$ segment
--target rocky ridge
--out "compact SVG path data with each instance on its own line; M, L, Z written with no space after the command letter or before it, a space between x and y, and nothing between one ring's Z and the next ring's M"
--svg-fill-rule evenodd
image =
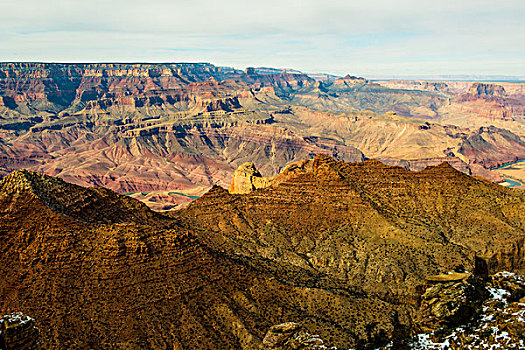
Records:
M112 347L149 348L255 349L264 345L275 346L329 347L365 349L405 341L418 330L415 317L429 276L461 268L480 272L480 261L493 273L507 263L501 251L510 251L524 234L523 217L525 198L521 191L508 189L464 174L445 164L414 172L372 160L347 164L319 154L314 159L292 164L267 187L252 190L244 194L233 194L217 186L182 210L163 215L154 214L138 202L107 190L99 198L100 191L66 184L61 180L25 171L16 173L0 182L0 273L0 313L5 314L15 310L31 314L46 331L41 334L43 347L54 349L88 346L94 348ZM74 206L108 212L100 219L80 220ZM301 325L275 327L292 321ZM522 272L523 266L515 263L513 270ZM446 324L436 319L433 326ZM49 205L51 199L62 206ZM138 214L125 216L126 210Z
M39 199L48 207L57 212L84 222L124 222L128 221L141 222L145 221L157 215L140 202L116 195L115 193L104 188L92 188L88 189L68 183L58 178L23 170L19 170L4 178L0 183L0 198L25 196L29 195Z
M450 272L447 279L441 278L430 282L423 294L420 308L417 312L416 328L421 332L407 339L400 339L375 350L403 349L410 350L479 349L522 349L525 345L524 339L525 325L525 305L523 296L525 293L523 277L509 272L501 272L486 278L465 273L465 277L459 282L453 278L454 272ZM312 335L300 325L295 323L286 323L274 326L268 332L263 342L267 349L327 349L322 339Z
M270 327L263 340L263 349L283 350L287 349L306 350L311 350L326 349L322 340L318 336L312 335L299 324L293 322L289 322Z
M408 344L411 349L478 349L482 348L501 349L520 349L525 347L524 337L525 333L525 285L521 276L507 272L501 272L489 277L486 281L471 279L460 283L450 282L433 286L427 289L423 297L422 310L421 318L429 311L436 318L445 323L434 323L434 331L419 334ZM450 312L451 307L458 312ZM429 323L428 319L423 321Z
M342 244L325 240L328 238L338 240L338 227L352 227L358 216L377 223L375 227L361 227L353 234L367 240L369 232L376 232L378 241L363 250L367 251L396 253L389 244L380 249L387 237L411 246L419 239L424 239L416 244L446 244L453 241L449 258L458 253L456 260L463 260L468 253L463 248L477 252L488 261L496 251L491 242L495 238L490 235L476 236L486 230L474 219L479 215L486 215L485 221L490 221L496 226L503 225L502 235L521 237L523 226L517 218L521 215L515 210L523 204L520 194L496 187L490 189L485 182L468 177L455 170L446 163L414 173L399 167L388 166L376 161L350 164L339 162L324 156L317 156L307 171L291 172L281 182L264 189L253 190L243 197L233 196L219 190L212 191L192 204L184 215L196 219L195 226L210 225L221 228L220 243L230 251L238 249L246 252L244 245L252 246L253 254L264 252L267 239L276 235L280 237L280 250L286 247L291 254L288 258L278 254L270 259L289 259L299 266L329 271L334 263L338 276L354 281L365 279L369 281L391 279L409 267L403 267L392 275L357 276L371 268L362 266L361 273L358 262L368 260L363 257L353 256L354 264L348 262L347 257L339 262L324 255L324 251ZM512 211L506 211L505 222L489 213L490 201L476 199L476 190L491 191L512 207ZM238 220L232 221L218 211L203 212L197 208L210 208L222 201L227 202L227 211L242 212ZM461 234L461 241L456 237L455 228L467 221L474 233L476 226L481 230L473 236ZM241 231L246 242L224 240L224 235L230 231L238 236ZM499 249L503 243L510 249L515 241L497 240ZM307 227L315 227L324 235L314 237ZM345 246L353 246L367 243L354 238L354 242L344 242ZM297 217L298 226L286 222L288 217ZM403 231L410 232L411 240L402 239ZM334 226L328 218L339 217L338 224ZM305 212L317 212L319 216L311 217L305 216ZM207 238L213 240L218 233L209 232ZM476 203L477 212L473 213L469 203ZM452 200L460 192L465 199ZM268 208L263 198L272 198ZM416 215L424 219L412 220L410 215ZM297 238L284 232L297 232ZM268 250L267 257L274 256ZM470 264L475 263L472 254ZM432 227L430 232L425 226ZM302 238L300 232L307 237Z

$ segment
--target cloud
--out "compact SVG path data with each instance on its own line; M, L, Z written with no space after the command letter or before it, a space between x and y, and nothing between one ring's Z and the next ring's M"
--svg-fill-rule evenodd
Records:
M338 1L288 0L243 1L239 0L147 1L138 0L90 1L72 1L0 0L0 60L27 61L203 61L240 67L260 65L297 68L307 71L362 74L494 74L525 75L525 44L522 38L525 31L525 2L521 0L465 0L461 1L399 0Z

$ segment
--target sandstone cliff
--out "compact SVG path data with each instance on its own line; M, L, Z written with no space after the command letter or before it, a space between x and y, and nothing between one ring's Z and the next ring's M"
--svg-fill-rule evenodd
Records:
M258 171L253 163L244 163L235 171L233 176L232 181L230 188L230 193L240 193L238 194L248 193L256 189L263 188L267 187L271 185L271 178L264 178Z
M253 190L266 188L271 186L276 185L289 179L312 170L313 160L301 160L301 161L287 165L280 173L272 177L263 177L253 163L243 163L234 173L229 191L231 194L244 194L252 192Z

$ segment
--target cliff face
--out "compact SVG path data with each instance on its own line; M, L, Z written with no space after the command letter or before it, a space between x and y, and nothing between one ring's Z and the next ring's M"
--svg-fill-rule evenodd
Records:
M235 171L233 176L232 181L230 188L230 193L248 193L255 189L263 188L268 187L271 183L271 179L262 177L258 171L253 163L244 163Z
M85 102L105 96L116 97L144 94L158 90L171 90L179 88L189 82L206 80L211 76L222 78L224 76L218 68L208 64L178 64L160 65L138 64L73 64L1 63L0 68L0 92L3 96L7 96L16 105L24 103L31 104L56 104L63 107L71 105L74 101L79 102Z
M57 111L74 105L102 100L106 103L127 105L158 104L180 100L183 95L182 89L189 85L188 91L211 79L212 84L224 80L235 79L246 84L255 84L254 87L274 86L284 93L313 84L314 80L302 74L281 73L258 75L250 75L228 70L205 63L143 64L125 64L119 63L97 64L58 64L36 63L0 63L0 94L3 98L4 105L16 110L19 104L37 109L46 110L55 104Z
M497 154L482 145L475 150L463 146L474 132L482 127L496 126L492 133L496 139L521 138L525 135L521 102L525 93L514 86L493 84L475 84L469 91L467 86L459 93L457 82L416 84L407 89L401 82L388 88L361 78L350 76L319 82L299 72L267 69L255 69L244 72L203 63L145 64L82 64L0 63L0 177L22 168L45 173L84 186L102 186L146 200L156 207L171 208L187 203L189 197L164 195L170 192L198 196L214 185L229 186L236 167L246 162L254 162L264 177L275 176L288 164L323 153L338 159L351 162L374 158L415 170L447 160L459 170L498 180L504 180L486 170L491 164L522 156L509 142L497 145Z
M279 174L272 177L263 177L256 168L253 163L243 163L234 173L229 191L231 194L246 194L258 189L266 188L286 181L301 174L304 174L312 170L313 162L312 160L303 160L287 165Z

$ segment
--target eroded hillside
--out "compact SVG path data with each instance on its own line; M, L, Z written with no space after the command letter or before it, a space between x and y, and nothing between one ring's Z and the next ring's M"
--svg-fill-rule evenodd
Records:
M406 341L422 329L417 326L421 297L432 276L454 271L480 278L503 269L522 273L525 267L523 253L525 193L460 173L446 163L415 172L373 161L354 163L339 162L327 156L320 155L313 159L290 165L280 175L262 181L262 175L248 165L235 175L263 184L242 194L232 194L217 185L185 209L167 216L153 212L140 202L105 189L86 189L55 178L26 171L15 172L0 182L0 272L4 277L0 282L0 314L22 312L37 320L44 349L63 349L76 347L242 349L259 348L272 326L294 321L323 339L327 345L343 348L362 348Z

